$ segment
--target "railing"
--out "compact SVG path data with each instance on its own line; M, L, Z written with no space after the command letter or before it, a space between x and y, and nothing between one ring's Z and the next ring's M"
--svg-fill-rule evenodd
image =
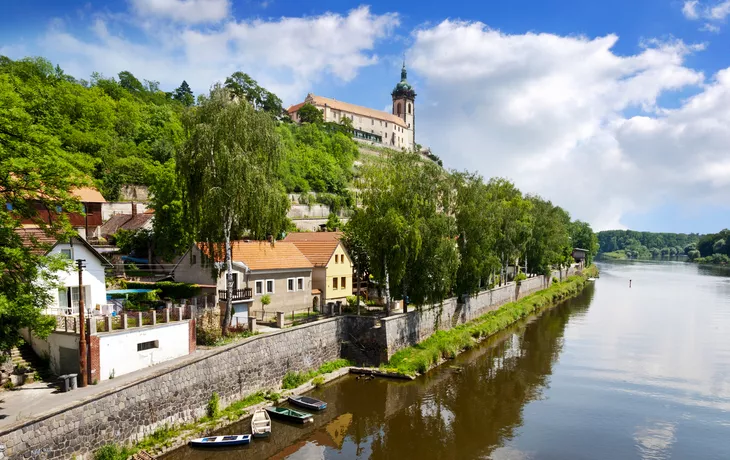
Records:
M232 291L232 301L248 300L252 298L252 288L244 288L242 289L236 289ZM219 295L220 301L227 301L227 294L226 290L219 290Z

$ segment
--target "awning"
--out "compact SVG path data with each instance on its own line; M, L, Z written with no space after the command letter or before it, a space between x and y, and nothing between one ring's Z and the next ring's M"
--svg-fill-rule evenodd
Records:
M321 290L317 289L312 289L311 293L313 294L311 295L321 295Z

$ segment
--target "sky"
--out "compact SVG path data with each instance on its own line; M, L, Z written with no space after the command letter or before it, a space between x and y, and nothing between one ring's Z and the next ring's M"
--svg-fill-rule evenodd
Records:
M0 54L11 58L40 55L61 66L67 74L86 79L95 71L111 77L127 69L140 79L156 80L168 92L185 80L200 94L238 69L281 97L286 105L301 102L309 92L382 110L391 108L390 93L400 77L400 68L405 57L409 81L416 91L416 141L441 157L447 168L509 178L524 192L543 196L599 230L622 228L649 231L709 233L730 225L730 0L615 0L611 2L526 0L463 2L424 1L373 2L256 0L114 0L103 2L64 0L4 1L0 24Z

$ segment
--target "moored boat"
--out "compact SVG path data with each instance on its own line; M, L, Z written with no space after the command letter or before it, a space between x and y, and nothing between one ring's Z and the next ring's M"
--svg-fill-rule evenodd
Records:
M251 421L252 436L256 438L269 436L271 433L271 420L267 411L262 409L259 409L254 412Z
M304 424L304 423L313 422L313 415L309 413L297 411L297 410L280 407L267 407L266 410L271 416L281 419Z
M325 409L327 407L327 403L323 401L319 400L315 398L304 396L289 396L288 400L293 404L312 410L317 410L317 411Z
M190 439L189 444L194 447L226 447L243 445L251 443L251 434L246 434L244 435L211 436L202 438Z

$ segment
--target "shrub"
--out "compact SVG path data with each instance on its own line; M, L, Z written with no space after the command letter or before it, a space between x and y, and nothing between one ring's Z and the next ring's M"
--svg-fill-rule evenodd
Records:
M325 381L324 377L320 376L316 376L312 381L312 384L317 387L324 385Z
M264 308L270 304L271 302L271 298L269 294L266 294L262 296L260 300Z
M559 279L557 277L553 277L552 279L552 283L555 284L559 283Z
M217 418L220 414L220 398L218 392L213 392L208 402L207 407L207 413L210 418Z
M121 448L114 444L109 444L104 446L97 450L94 454L94 460L125 460L134 453L126 447Z
M527 278L526 274L522 272L520 272L516 275L515 280L515 281L519 283L522 281L526 280Z

